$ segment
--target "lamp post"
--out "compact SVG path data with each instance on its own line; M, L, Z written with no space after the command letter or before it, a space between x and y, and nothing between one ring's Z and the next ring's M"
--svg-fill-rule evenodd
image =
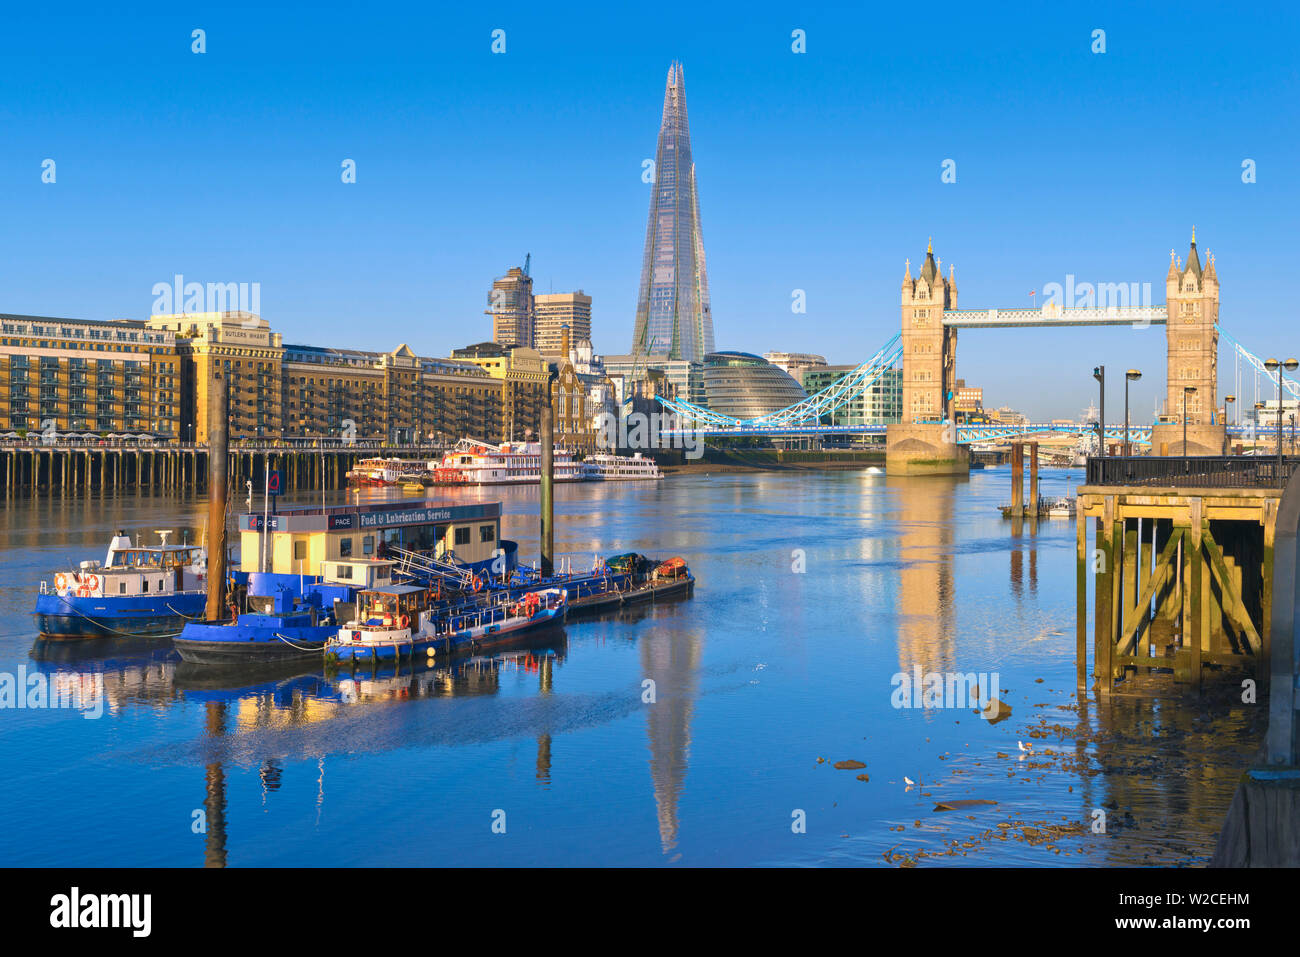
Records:
M1099 382L1100 396L1100 403L1098 429L1099 443L1099 455L1106 456L1106 450L1104 429L1105 425L1104 405L1105 387L1105 369L1103 364L1094 368L1093 377Z
M1229 408L1236 402L1236 395L1229 394L1224 396L1225 406L1225 424L1231 416L1229 413ZM1239 425L1239 421L1233 423Z
M1280 361L1274 358L1268 358L1263 365L1270 372L1276 371L1278 376L1277 446L1279 488L1283 485L1282 409L1282 369L1293 373L1300 365L1300 361L1294 358L1289 358L1284 361Z
M1125 386L1125 417L1124 440L1124 454L1126 457L1131 456L1131 447L1129 433L1129 382L1140 380L1142 373L1136 369L1130 369L1126 371Z
M1183 391L1182 414L1183 435L1182 450L1182 455L1187 458L1187 416L1186 412L1187 396L1197 391L1197 387L1188 386L1184 386Z

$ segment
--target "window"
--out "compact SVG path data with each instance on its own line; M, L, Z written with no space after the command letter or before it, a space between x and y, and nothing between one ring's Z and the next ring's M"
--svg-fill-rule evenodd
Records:
M491 542L495 541L495 525L480 525L480 542Z
M149 583L147 579L142 578L142 589L146 594L149 590Z
M306 558L306 542L302 541L297 541L293 543L293 558L296 560L301 560Z
M348 538L342 538L340 541L339 553L341 557L351 557L352 553L352 540L349 536Z
M457 545L466 545L470 543L471 537L471 530L467 525L460 527L456 527L454 531L454 543Z
M375 547L375 537L372 535L363 536L363 555L372 555Z
M125 581L119 582L119 594L126 594L126 585Z

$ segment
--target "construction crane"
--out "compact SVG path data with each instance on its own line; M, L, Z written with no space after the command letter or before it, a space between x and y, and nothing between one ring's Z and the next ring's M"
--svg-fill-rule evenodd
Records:
M522 270L524 277L530 277L530 269L531 253L527 253Z

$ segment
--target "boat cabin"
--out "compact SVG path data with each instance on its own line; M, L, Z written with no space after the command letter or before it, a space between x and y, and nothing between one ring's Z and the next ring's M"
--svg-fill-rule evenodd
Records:
M358 595L356 605L357 610L355 624L365 629L418 628L420 615L427 607L427 589L418 586L402 585L392 585L386 587L363 591Z

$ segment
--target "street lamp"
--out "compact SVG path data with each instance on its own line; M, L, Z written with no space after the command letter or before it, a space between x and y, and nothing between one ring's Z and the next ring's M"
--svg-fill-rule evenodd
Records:
M1183 435L1182 452L1183 457L1187 457L1187 417L1186 410L1187 396L1197 391L1197 387L1188 386L1184 386L1183 391L1182 414Z
M1099 441L1099 455L1106 456L1106 450L1104 429L1105 425L1104 405L1105 387L1105 369L1103 364L1094 368L1093 377L1099 382L1100 394L1100 403L1098 429Z
M1125 408L1124 453L1126 457L1131 456L1131 446L1129 436L1129 382L1140 380L1142 373L1136 369L1130 369L1126 371L1125 386Z
M1229 411L1227 407L1232 405L1236 400L1236 396L1229 394L1224 396L1225 404L1225 423L1230 418ZM1239 421L1233 423L1239 425Z
M1268 358L1263 365L1270 372L1276 371L1278 375L1278 403L1277 426L1278 474L1279 488L1283 482L1282 472L1283 468L1282 423L1282 370L1293 372L1300 367L1300 361L1294 358L1289 358L1284 361L1280 361L1274 358Z

